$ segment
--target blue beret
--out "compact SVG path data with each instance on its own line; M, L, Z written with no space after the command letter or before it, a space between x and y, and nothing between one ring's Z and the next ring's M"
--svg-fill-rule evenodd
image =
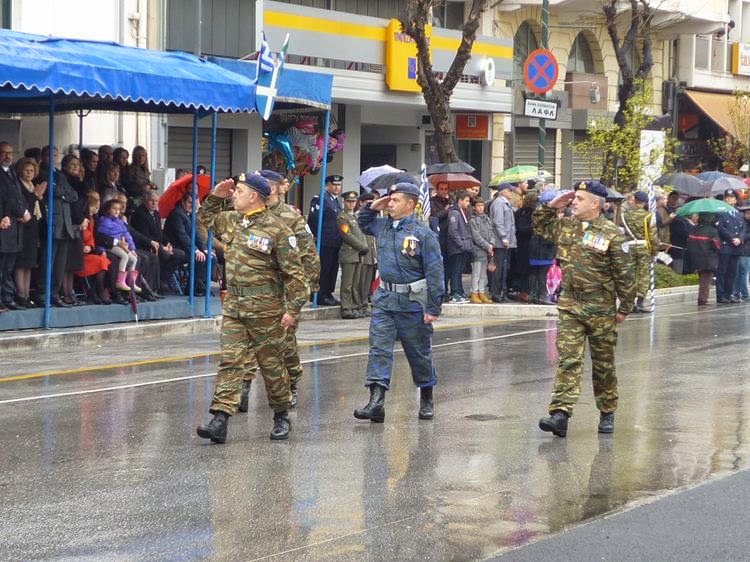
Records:
M609 195L606 188L603 184L598 181L591 180L578 183L574 187L575 191L581 190L606 199Z
M264 178L270 181L274 181L278 182L283 181L284 177L277 172L272 170L265 169L260 171L260 175Z
M511 190L515 189L515 187L509 183L502 183L497 186L497 192L501 192L505 190Z
M636 191L634 195L634 199L638 202L643 203L648 201L648 195L646 192L642 191Z
M557 190L548 189L542 192L539 198L539 202L546 204L550 202L560 194Z
M257 192L265 199L269 197L271 193L271 186L265 178L258 174L248 171L248 172L241 174L237 177L236 183L242 183Z
M401 182L397 183L390 189L389 194L400 193L418 198L422 195L419 187L413 183L407 182Z

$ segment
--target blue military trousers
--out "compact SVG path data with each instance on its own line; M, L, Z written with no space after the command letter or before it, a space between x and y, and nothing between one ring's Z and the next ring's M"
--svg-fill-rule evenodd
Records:
M431 337L434 331L432 325L424 323L422 311L400 312L390 311L375 307L372 313L369 336L370 351L369 352L365 386L376 384L389 390L393 366L393 350L396 339L400 340L410 367L414 384L418 387L433 387L437 382L437 374L432 362Z

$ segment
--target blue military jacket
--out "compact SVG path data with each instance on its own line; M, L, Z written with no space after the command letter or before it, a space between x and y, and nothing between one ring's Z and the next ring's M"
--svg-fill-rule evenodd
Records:
M745 237L745 222L742 214L738 212L725 212L717 214L716 228L718 232L721 243L720 254L726 254L739 256L743 255L743 248ZM742 243L738 246L734 246L731 242L733 238L739 238Z
M337 219L343 208L339 198L326 191L324 195L322 234L321 237L321 246L336 248L340 248L342 243L341 235L338 228ZM318 230L318 219L320 211L319 196L315 196L311 201L307 223L312 232L317 241Z
M399 220L396 226L390 217L379 217L377 212L365 206L358 214L358 224L365 234L375 236L379 269L381 281L387 283L406 284L425 279L427 283L428 303L424 312L436 316L440 315L444 291L444 273L441 253L437 235L427 226L417 221L416 216L412 215ZM386 291L381 287L373 297L373 305L390 311L421 312L421 305L409 299L408 294Z

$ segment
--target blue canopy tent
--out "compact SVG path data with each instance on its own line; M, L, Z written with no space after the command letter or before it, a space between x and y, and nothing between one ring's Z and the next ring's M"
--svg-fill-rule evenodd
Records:
M193 114L193 176L197 176L197 152L198 120L204 116L212 114L212 179L214 174L216 118L217 112L251 112L255 110L255 80L187 53L154 51L122 46L115 43L50 37L0 30L0 113L49 113L49 147L54 146L54 116L56 111L71 111L81 109ZM50 328L50 297L52 232L52 211L54 202L53 167L50 166L48 195L49 215L47 234L44 327ZM197 185L193 180L193 221L192 248L195 248ZM192 307L194 300L194 251L192 251L189 302Z

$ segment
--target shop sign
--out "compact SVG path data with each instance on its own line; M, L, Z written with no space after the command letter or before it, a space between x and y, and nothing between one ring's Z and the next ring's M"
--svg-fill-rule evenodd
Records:
M546 101L530 98L525 100L524 111L524 116L538 118L548 120L557 120L558 103L555 101Z
M490 122L489 115L485 114L456 114L455 134L456 140L491 140Z
M403 32L400 21L396 19L391 19L387 27L386 36L386 82L390 90L406 92L421 93L421 88L417 82L417 46L413 39ZM430 40L432 29L431 25L426 25L425 32L428 41Z
M732 46L732 73L736 75L750 76L750 44L738 43L734 43Z

